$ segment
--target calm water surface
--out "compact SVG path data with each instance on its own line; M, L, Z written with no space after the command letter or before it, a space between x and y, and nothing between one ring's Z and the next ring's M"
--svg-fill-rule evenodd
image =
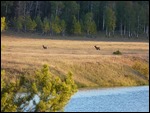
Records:
M137 87L129 87L111 88L92 89L88 90L86 89L80 90L74 95L66 106L65 108L65 112L70 112L68 111L77 112L148 112L149 110L149 86L139 86Z

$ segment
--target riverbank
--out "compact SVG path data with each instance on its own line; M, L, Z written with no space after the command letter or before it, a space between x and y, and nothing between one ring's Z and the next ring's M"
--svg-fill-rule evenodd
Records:
M44 38L40 37L36 38L32 38L31 36L19 36L14 34L8 35L3 34L1 39L2 43L1 43L4 47L1 53L1 68L5 70L8 80L15 81L21 74L25 74L28 78L32 79L34 77L33 72L37 69L41 68L43 64L48 64L50 67L50 72L54 75L60 76L61 78L65 77L68 72L71 71L73 75L73 77L79 88L86 87L104 87L125 86L131 86L144 85L149 84L149 75L144 75L137 70L132 67L137 62L141 63L141 66L146 65L148 69L149 60L149 42L136 42L111 41L83 40L55 39L54 37ZM112 53L117 50L122 51L122 55L113 55ZM102 49L99 51L94 48L94 44L98 46ZM42 45L48 46L48 49L42 49Z

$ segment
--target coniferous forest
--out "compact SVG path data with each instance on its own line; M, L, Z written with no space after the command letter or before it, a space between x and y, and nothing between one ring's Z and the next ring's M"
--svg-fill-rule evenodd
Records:
M68 35L81 35L83 34L87 36L103 32L108 37L113 35L118 34L123 37L137 37L142 36L149 37L149 1L1 1L1 17L5 17L6 23L7 24L6 29L14 30L17 32L29 32L38 33L46 35L63 35L61 36Z

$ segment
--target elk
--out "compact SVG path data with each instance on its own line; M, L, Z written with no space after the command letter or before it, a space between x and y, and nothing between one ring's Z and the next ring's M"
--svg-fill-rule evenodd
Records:
M100 50L100 47L94 46L96 50Z
M43 49L47 49L47 47L43 45Z

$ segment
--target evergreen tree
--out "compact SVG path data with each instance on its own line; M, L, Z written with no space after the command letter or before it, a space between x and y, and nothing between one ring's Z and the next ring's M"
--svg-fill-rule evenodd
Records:
M46 16L43 21L43 25L42 29L43 33L48 33L50 30L50 24L48 19L47 18Z
M118 27L120 31L120 34L122 37L123 33L123 25L124 11L124 2L118 1L116 5L116 17L118 21L117 22Z
M14 83L10 82L12 83L6 84L4 77L5 73L5 72L1 70L1 95L1 112L19 112L23 111L41 112L46 112L63 111L63 110L65 106L68 102L73 94L77 91L77 87L72 77L72 74L69 72L67 76L68 77L63 80L62 80L58 77L54 76L53 77L49 71L49 69L48 65L43 65L43 67L41 70L37 70L35 73L35 79L31 81L28 79L26 78L28 77L21 76L19 80L18 80ZM36 97L40 99L38 100L34 100L35 96L38 96Z
M134 20L135 15L135 11L133 10L133 6L131 1L128 1L127 4L126 9L127 7L126 11L127 15L126 14L127 19L127 23L128 35L129 39L132 35L132 33L135 28L135 18Z
M80 34L81 34L81 26L79 21L77 21L75 15L73 18L73 29L72 30L73 34L77 35Z
M40 31L41 33L42 29L43 24L40 16L38 15L35 20L36 24L37 24L36 29L39 33Z
M116 19L114 11L109 7L107 7L105 13L106 19L105 17L106 27L106 37L107 35L110 36L110 33L114 31L116 26ZM107 33L108 31L108 35Z
M56 111L63 111L64 106L66 105L70 98L72 94L74 94L76 91L76 86L72 78L72 74L70 72L68 75L67 79L63 81L58 77L55 77L55 78L51 75L49 71L49 67L46 65L44 65L42 69L36 72L36 78L32 85L33 93L38 95L40 99L41 100L37 103L35 103L36 107L35 106L35 111L43 111L47 112Z
M35 31L37 25L35 21L36 20L33 20L31 25L31 29L29 30L34 31Z
M12 83L6 84L4 79L5 77L5 71L3 70L1 70L1 112L15 112L17 108L17 107L14 103L13 99L15 98L15 92L13 92L14 88L14 84Z
M77 21L74 26L74 34L81 34L81 26L79 21Z
M26 16L25 21L26 30L30 31L34 31L37 25L35 21L33 19L33 22L30 16Z
M61 23L59 18L60 17L56 16L55 19L52 20L52 31L56 34L62 33L61 32L61 27L60 23Z
M71 28L72 24L72 19L74 18L71 18L75 15L77 17L79 17L79 12L80 8L79 4L75 1L64 1L65 8L64 6L63 10L62 17L65 21L66 23L66 30L70 35L72 32L72 26Z
M126 36L128 35L129 37L134 36L138 37L138 35L144 35L148 37L149 33L149 1L86 1L88 2L82 1L45 1L47 2L41 1L35 1L37 2L31 1L2 1L1 4L1 17L5 17L7 21L6 21L8 28L10 28L15 27L19 32L22 28L25 32L28 31L34 31L35 29L34 27L38 24L36 28L37 32L43 31L45 33L50 31L51 33L60 34L60 33L64 34L63 32L70 34L77 34L77 32L80 32L80 27L81 25L81 30L87 34L91 34L93 31L91 32L92 28L90 26L97 26L93 29L96 34L96 30L101 31L102 31L106 30L106 34L108 37L112 33L114 34L115 31L119 30L119 34L122 36ZM52 18L53 16L56 17L52 20L48 21L50 22L51 21L51 25L50 30L45 32L41 26L45 26L46 25L42 25L42 23L41 18ZM62 28L61 21L64 20L65 24L65 28L62 32ZM75 16L77 21L74 25L73 21L73 16ZM20 19L19 19L22 15L23 19L22 26L21 24ZM74 27L79 30L75 33L73 31ZM36 17L36 24L35 23L32 19L34 18ZM15 22L11 21L15 18ZM50 26L47 23L46 27ZM13 23L17 24L13 26ZM37 18L36 15L40 15L41 16L37 16Z
M11 16L12 12L12 8L14 3L14 1L1 1L1 17L3 17L3 16L7 18L8 19L12 18L12 14Z
M95 33L96 31L96 25L93 19L93 14L92 13L88 13L85 15L84 22L84 30L86 31L87 35L92 34L90 33Z
M57 16L61 15L62 11L64 7L64 2L62 1L50 1L51 5L51 15Z
M14 19L13 23L14 21L14 26L17 31L18 32L23 29L23 22L24 20L22 16L20 16L16 19L15 17Z
M95 22L96 21L92 21L90 27L91 25L90 30L90 34L96 34L97 30L97 28Z
M66 24L64 20L61 20L60 24L61 28L60 26L62 35L63 37L65 34Z

